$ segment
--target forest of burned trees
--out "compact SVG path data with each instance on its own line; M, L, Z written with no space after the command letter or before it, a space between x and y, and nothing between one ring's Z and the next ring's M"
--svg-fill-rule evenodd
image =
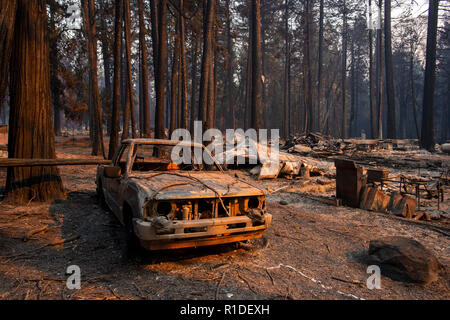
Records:
M282 137L311 132L344 138L359 137L364 131L367 138L419 138L423 147L433 149L435 144L450 140L450 79L449 2L434 0L366 0L202 0L9 0L0 2L0 69L3 76L0 80L1 121L9 126L9 156L19 158L51 158L55 156L53 139L64 131L85 129L89 131L93 155L111 158L120 140L135 137L167 138L175 128L192 128L195 120L202 120L204 128L278 128ZM56 195L61 188L57 169L10 169L8 173L9 185L38 176L52 184ZM30 198L37 192L29 189L25 198Z

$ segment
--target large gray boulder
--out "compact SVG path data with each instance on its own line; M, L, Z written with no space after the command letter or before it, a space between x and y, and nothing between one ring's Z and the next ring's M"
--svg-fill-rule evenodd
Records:
M403 237L389 237L383 239L371 241L369 245L369 263L380 267L382 274L395 280L419 283L424 284L429 284L437 280L439 272L444 268L436 257L427 249L421 244L415 240Z

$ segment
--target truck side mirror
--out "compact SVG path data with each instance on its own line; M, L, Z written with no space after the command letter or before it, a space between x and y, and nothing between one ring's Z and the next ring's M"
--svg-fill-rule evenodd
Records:
M105 166L104 169L104 176L107 178L115 179L121 177L121 168L118 166Z

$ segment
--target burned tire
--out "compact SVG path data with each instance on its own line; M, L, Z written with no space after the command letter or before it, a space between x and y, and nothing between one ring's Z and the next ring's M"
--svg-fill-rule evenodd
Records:
M140 245L140 243L139 239L135 234L133 229L132 218L133 218L132 209L128 206L130 205L125 204L123 209L124 211L124 218L126 233L126 247L128 256L135 256L135 255L140 253L142 249Z
M102 182L99 182L96 189L98 200L102 209L107 210L109 209L106 203L106 202L103 190L101 183Z

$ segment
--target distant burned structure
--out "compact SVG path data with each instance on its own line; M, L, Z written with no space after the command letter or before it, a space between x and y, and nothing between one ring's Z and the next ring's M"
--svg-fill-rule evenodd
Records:
M448 172L437 179L424 179L407 177L402 175L397 179L390 178L387 168L371 168L365 169L352 160L337 158L335 159L336 173L336 193L337 205L341 204L360 209L378 212L395 214L394 215L417 220L430 220L430 214L421 210L421 198L425 197L437 200L437 208L439 211L440 203L444 201L444 190L443 185L448 183ZM391 184L390 192L383 190L387 184ZM398 185L398 190L392 190L393 185Z

